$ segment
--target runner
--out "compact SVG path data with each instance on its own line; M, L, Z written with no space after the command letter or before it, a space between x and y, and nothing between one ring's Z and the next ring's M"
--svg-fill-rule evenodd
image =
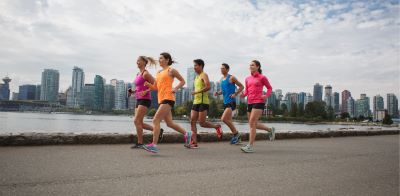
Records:
M160 132L160 124L163 119L166 122L167 126L183 134L185 139L185 146L187 147L190 145L191 131L185 131L182 127L177 124L173 122L171 109L173 109L175 102L175 97L174 93L178 91L185 83L185 81L178 71L170 67L174 62L170 54L165 52L160 54L159 63L162 68L157 74L154 84L148 83L150 82L145 82L145 86L149 87L152 90L158 90L158 97L159 107L153 119L153 142L150 144L142 146L145 150L153 153L157 153L158 149L157 145ZM175 77L179 80L179 84L173 89L173 83Z
M254 152L253 145L255 140L256 134L256 129L260 129L264 130L269 131L269 136L270 140L275 140L275 130L273 127L270 129L266 126L258 122L259 119L263 112L265 105L265 101L270 95L272 91L272 87L269 82L267 78L262 74L261 65L259 61L253 60L250 65L250 69L251 75L246 78L245 83L246 88L242 96L243 97L247 96L248 104L247 111L247 115L249 120L250 132L249 139L249 143L241 148L242 151L248 153ZM263 89L264 85L267 89L267 93L263 96Z
M153 131L153 127L148 124L143 122L144 117L148 110L151 104L151 98L150 89L144 85L145 82L154 83L154 79L152 75L145 69L148 64L155 66L157 64L153 58L144 56L139 56L137 60L137 65L139 69L139 72L136 77L134 81L135 85L135 90L128 89L129 95L134 94L136 98L136 106L135 110L134 123L136 128L137 136L137 142L131 148L143 148L143 129ZM161 129L159 139L159 143L163 137L163 129Z
M220 95L222 94L223 96L224 110L221 120L230 128L233 135L231 138L230 143L233 144L240 144L241 141L240 134L237 130L232 121L232 114L234 110L235 112L236 106L236 99L235 101L236 96L240 94L244 88L242 84L237 79L237 78L232 75L228 74L230 68L228 64L224 63L223 63L221 67L221 72L223 76L221 79L221 91L215 93L214 96ZM240 88L236 91L236 85Z
M221 125L211 123L206 121L207 112L209 108L209 101L208 92L210 89L210 85L208 75L203 71L204 67L204 61L201 59L194 59L194 69L197 75L194 82L194 92L191 93L194 97L193 105L191 111L191 127L193 135L192 136L192 142L189 148L198 148L197 139L197 130L196 123L198 119L201 127L208 128L215 128L217 133L217 137L220 141L222 138L222 134Z

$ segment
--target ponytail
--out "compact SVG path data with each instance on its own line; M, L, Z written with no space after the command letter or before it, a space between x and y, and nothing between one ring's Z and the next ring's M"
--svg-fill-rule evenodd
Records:
M254 60L251 62L254 62L258 67L258 71L261 75L262 73L262 71L260 62L258 60Z
M152 57L140 56L141 59L146 62L146 66L149 64L155 66L156 66L156 60L153 58Z

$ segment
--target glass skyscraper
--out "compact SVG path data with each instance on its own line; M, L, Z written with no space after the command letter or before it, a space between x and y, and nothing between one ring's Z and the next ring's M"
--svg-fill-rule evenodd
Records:
M41 84L41 89L40 100L52 102L57 102L58 97L59 85L59 74L58 70L49 69L45 69L42 73Z

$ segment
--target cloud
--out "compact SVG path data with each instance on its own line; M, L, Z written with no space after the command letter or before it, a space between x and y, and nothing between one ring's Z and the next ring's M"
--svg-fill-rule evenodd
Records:
M219 66L223 61L231 65L231 72L242 80L248 75L248 65L251 60L258 59L262 62L264 70L274 88L298 92L312 92L312 87L316 82L332 85L334 91L350 90L357 99L359 93L366 93L370 96L392 92L399 96L399 4L395 1L376 2L368 1L335 2L327 1L277 1L271 0L259 1L229 0L213 1L209 0L201 1L107 1L103 0L75 1L60 0L44 1L7 0L0 2L0 61L1 75L9 74L12 79L12 91L18 91L18 85L29 83L39 84L41 73L44 68L54 68L60 71L61 87L64 91L70 84L73 66L82 67L86 74L86 83L93 83L94 74L100 74L108 80L115 78L131 82L137 70L135 63L138 55L158 56L159 52L169 51L180 64L175 65L182 75L186 75L186 68L192 66L192 59L201 58L206 61L206 70L212 80L220 79Z

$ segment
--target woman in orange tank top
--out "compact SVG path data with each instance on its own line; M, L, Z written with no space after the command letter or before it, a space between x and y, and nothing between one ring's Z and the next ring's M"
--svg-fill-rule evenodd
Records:
M157 153L158 149L157 145L160 132L160 124L163 119L166 122L167 126L183 134L185 139L185 147L189 147L191 140L192 131L185 131L182 127L177 124L173 122L171 109L173 109L175 102L175 97L174 93L179 89L185 85L185 81L178 71L170 67L174 62L170 54L165 52L160 54L159 61L159 65L163 68L157 74L154 84L147 82L144 84L152 90L158 90L158 97L159 107L153 119L153 143L143 146L145 150L153 153ZM173 83L175 77L180 81L178 85L173 89Z

